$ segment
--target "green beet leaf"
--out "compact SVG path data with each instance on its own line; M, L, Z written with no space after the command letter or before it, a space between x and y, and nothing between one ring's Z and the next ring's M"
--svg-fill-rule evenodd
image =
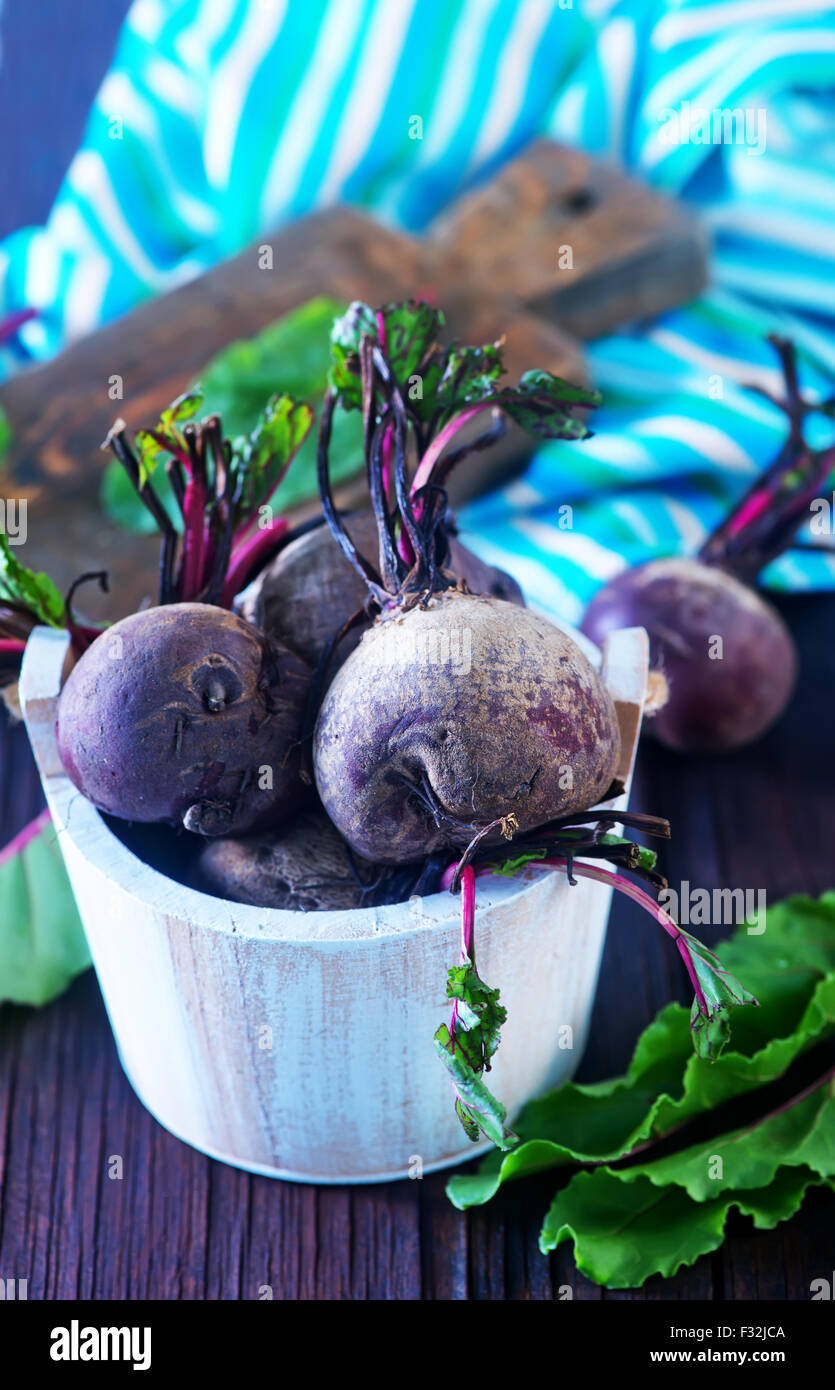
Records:
M12 429L4 412L0 408L0 461L1 463L12 442Z
M500 1030L507 1017L507 1011L499 1002L500 990L486 985L479 977L471 960L466 960L463 964L451 967L448 973L447 997L457 1001L458 1030L462 1035L462 1043L472 1065L479 1070L490 1070L490 1062L500 1042Z
M279 487L288 468L302 446L313 424L313 410L308 404L295 402L290 396L272 395L260 416L254 430L248 439L240 438L233 443L233 466L239 469L244 480L240 507L242 516L249 516L260 505L266 502Z
M821 1177L835 1176L835 1069L820 1082L754 1124L690 1147L659 1160L621 1170L619 1176L627 1182L641 1175L657 1186L675 1185L685 1188L689 1196L698 1202L705 1202L727 1189L760 1188L770 1184L780 1166L807 1166Z
M543 370L532 370L523 374L516 388L504 388L496 392L493 399L514 421L529 433L545 437L582 440L591 436L591 432L583 421L575 419L567 412L574 405L597 407L602 399L600 392L574 386Z
M697 1204L681 1187L671 1186L660 1189L643 1176L627 1182L607 1168L576 1175L552 1202L539 1239L542 1253L553 1251L564 1241L573 1241L577 1269L597 1283L612 1288L637 1288L655 1273L667 1277L721 1246L728 1214L732 1208L752 1218L757 1229L770 1229L798 1212L808 1188L826 1182L806 1167L780 1168L769 1188L744 1189Z
M611 1162L642 1143L660 1138L699 1114L780 1077L801 1052L835 1033L835 894L829 892L817 901L798 896L769 909L762 934L750 934L744 925L721 948L723 964L743 976L756 993L760 1008L731 1008L732 1046L714 1061L693 1054L686 1010L677 1004L668 1005L640 1036L626 1076L591 1084L568 1083L525 1107L515 1125L521 1144L508 1154L488 1154L475 1173L455 1175L446 1188L452 1203L462 1209L491 1200L503 1182L574 1162Z
M422 302L407 301L386 305L381 312L382 329L376 313L366 304L355 302L335 324L331 336L332 364L329 381L345 409L361 411L360 348L364 336L383 349L386 361L411 410L433 437L465 407L477 402L498 406L527 432L544 437L582 439L591 434L585 424L568 414L572 406L599 406L601 393L574 386L541 369L525 372L516 387L498 386L504 370L501 341L481 346L458 345L442 346L438 339L445 320L441 312Z
M450 1074L456 1094L455 1110L468 1137L473 1141L478 1140L480 1131L500 1149L507 1149L517 1142L517 1137L506 1125L507 1116L505 1108L493 1095L471 1063L470 1057L463 1047L458 1032L453 1046L447 1024L442 1024L435 1035L435 1046Z
M64 601L55 584L45 573L35 573L19 561L6 535L0 531L0 600L5 598L22 605L36 615L41 622L47 625L57 627L63 626L65 619Z
M386 359L396 381L407 392L410 380L416 374L421 376L424 408L428 411L441 374L438 364L431 356L444 321L443 314L424 302L407 301L385 305L380 312L382 335L376 312L367 304L356 300L333 324L330 337L332 359L329 381L345 409L362 410L359 355L363 338L369 337L375 345L384 342Z
M90 956L54 830L46 812L32 825L36 832L16 851L14 842L0 853L0 900L4 904L0 928L0 1003L7 1001L21 1004L42 1005L60 995L75 976L90 965Z
M506 1110L490 1091L482 1077L483 1072L490 1070L492 1058L499 1046L501 1029L508 1012L499 1002L499 990L488 987L478 975L472 960L466 958L448 971L447 997L455 1001L454 1039L447 1024L442 1024L434 1036L435 1045L451 1076L456 1094L456 1113L468 1137L474 1142L482 1131L501 1150L508 1150L518 1138L506 1125Z

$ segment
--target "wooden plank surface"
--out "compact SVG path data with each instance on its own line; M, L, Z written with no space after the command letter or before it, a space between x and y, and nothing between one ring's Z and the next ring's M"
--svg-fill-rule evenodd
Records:
M557 1181L547 1174L507 1189L485 1208L462 1215L446 1202L443 1175L365 1188L318 1189L251 1177L206 1159L166 1134L139 1105L121 1071L94 978L88 972L61 999L43 1010L0 1008L0 1276L29 1279L29 1298L89 1297L255 1299L267 1284L276 1298L556 1300L566 1285L581 1299L808 1298L810 1281L831 1274L833 1195L813 1191L796 1219L769 1232L754 1232L748 1220L733 1216L724 1248L670 1280L652 1279L641 1292L604 1292L577 1273L568 1245L546 1259L537 1250L537 1232ZM835 746L830 697L835 681L835 625L832 596L781 598L779 605L799 638L803 683L790 712L762 743L729 759L688 761L643 742L632 806L669 815L674 833L664 857L671 880L709 888L726 885L764 887L772 900L797 890L818 893L834 885L831 835L835 798L822 768L831 767ZM591 1034L579 1079L594 1080L623 1070L638 1032L668 999L688 997L677 955L638 910L620 900L613 909ZM5 731L0 756L0 841L5 842L42 804L22 728ZM108 1178L107 1161L121 1154L125 1172L121 1180ZM704 929L708 941L722 937L722 928Z
M695 296L706 283L707 238L692 212L606 162L541 139L501 169L497 176L460 200L436 221L434 243L447 275L457 261L461 278L483 285L501 285L502 293L583 340L604 335L619 325L653 315Z

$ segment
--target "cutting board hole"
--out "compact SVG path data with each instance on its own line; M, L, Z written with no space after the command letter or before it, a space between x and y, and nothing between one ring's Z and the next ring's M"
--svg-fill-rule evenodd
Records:
M567 195L563 201L564 208L571 213L580 214L588 212L596 206L597 200L595 192L588 188L581 188Z

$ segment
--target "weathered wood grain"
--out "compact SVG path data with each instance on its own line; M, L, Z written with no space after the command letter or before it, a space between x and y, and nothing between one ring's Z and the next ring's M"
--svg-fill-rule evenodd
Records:
M621 324L655 314L696 295L706 282L707 246L705 234L693 213L612 166L584 154L541 139L501 169L496 177L455 204L435 225L435 249L445 267L458 262L461 275L483 285L500 285L504 294L584 340L601 335Z

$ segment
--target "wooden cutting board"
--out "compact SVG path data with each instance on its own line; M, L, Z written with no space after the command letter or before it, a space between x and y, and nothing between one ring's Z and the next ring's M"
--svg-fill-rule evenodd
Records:
M101 514L97 497L105 458L98 448L117 413L134 428L147 423L195 378L209 358L233 339L248 336L316 294L380 303L396 298L425 296L445 309L451 336L479 342L507 334L506 360L511 378L536 365L578 382L588 379L580 338L606 333L628 321L672 306L698 293L706 277L704 234L691 214L638 182L576 151L540 140L483 187L464 197L419 239L396 232L354 208L339 208L317 213L280 229L188 284L141 306L74 344L49 363L28 369L0 388L0 402L11 423L14 441L1 476L5 496L28 499L27 563L48 569L63 588L83 569L107 568L112 576L110 601L85 590L85 607L94 618L130 612L153 587L157 540L118 532ZM503 443L457 480L454 501L490 487L522 464L528 445L512 430ZM124 398L114 403L108 385L114 373L122 377ZM349 484L339 497L346 505L361 492ZM272 249L272 269L264 268L266 245Z

